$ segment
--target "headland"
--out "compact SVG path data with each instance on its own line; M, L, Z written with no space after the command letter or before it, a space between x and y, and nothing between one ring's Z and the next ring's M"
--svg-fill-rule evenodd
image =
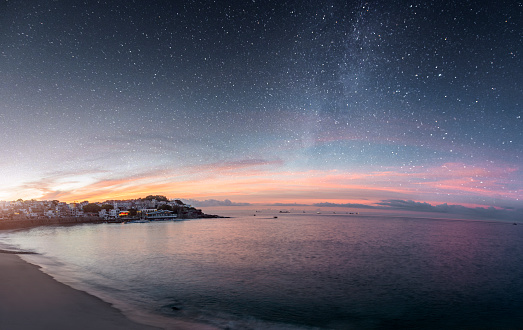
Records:
M15 201L0 202L0 230L21 229L47 225L70 225L88 223L117 223L133 221L139 221L180 220L206 218L220 218L220 216L207 214L196 208L183 202L179 199L169 199L161 195L150 195L144 198L124 200L110 200L92 203L88 201L68 203L55 200L49 201L25 200L19 199Z

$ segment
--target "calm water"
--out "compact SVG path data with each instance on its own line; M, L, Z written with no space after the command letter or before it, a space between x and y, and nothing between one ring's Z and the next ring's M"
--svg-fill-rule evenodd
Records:
M211 219L143 224L124 224L84 225L69 227L43 227L21 232L0 234L0 242L42 254L24 257L63 281L113 302L127 313L148 321L154 320L166 324L182 319L233 329L299 329L303 328L352 329L458 329L521 328L523 324L523 225L499 222L373 217L342 215L279 214L277 219L263 212L255 217L251 214L229 219Z

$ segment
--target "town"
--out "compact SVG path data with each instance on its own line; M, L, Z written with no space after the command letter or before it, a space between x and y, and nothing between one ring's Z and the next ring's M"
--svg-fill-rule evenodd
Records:
M184 203L179 199L169 199L161 195L150 195L144 198L124 200L108 200L103 202L91 203L87 201L68 203L55 200L50 201L26 200L19 199L15 201L0 201L0 229L19 227L28 227L32 225L97 222L113 222L146 221L177 219L214 218L219 216L204 214L201 210Z

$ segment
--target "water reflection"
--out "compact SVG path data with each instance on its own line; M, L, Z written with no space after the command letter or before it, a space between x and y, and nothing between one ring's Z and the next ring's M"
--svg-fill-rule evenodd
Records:
M226 319L243 320L253 318L267 321L336 328L416 327L437 328L459 324L470 326L491 322L501 317L513 323L521 319L512 312L523 306L523 269L519 266L523 252L523 242L518 227L500 223L400 218L301 215L285 214L276 219L261 219L253 217L128 225L110 224L93 226L86 225L63 228L38 228L13 236L12 240L23 247L41 251L64 264L76 266L78 276L83 282L115 288L114 294L153 312L173 313L161 307L175 304L182 309L176 316L205 319L211 322ZM475 322L471 324L470 315L476 315Z

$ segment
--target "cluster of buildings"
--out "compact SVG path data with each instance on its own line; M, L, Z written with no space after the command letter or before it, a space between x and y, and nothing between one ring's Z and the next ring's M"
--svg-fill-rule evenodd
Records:
M197 218L205 216L202 211L184 203L178 199L169 200L162 196L157 196L160 198L149 198L149 196L145 198L125 200L109 200L99 203L91 203L87 201L70 203L61 202L57 200L48 201L26 200L19 199L15 201L0 201L0 220L46 219L51 218L76 217L98 217L104 219L114 219L130 217L153 218L172 218L176 217L183 218Z

